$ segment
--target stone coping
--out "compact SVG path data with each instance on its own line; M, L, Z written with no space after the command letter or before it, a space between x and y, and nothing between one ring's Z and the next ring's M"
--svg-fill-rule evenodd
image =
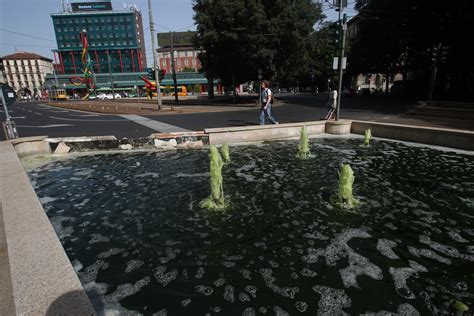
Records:
M450 132L464 134L469 135L473 135L474 137L474 131L467 130L453 129L437 127L421 126L410 125L406 124L386 123L370 121L363 121L355 120L351 123L371 124L375 126L382 126L402 128L407 128L423 130L430 130L440 132Z
M473 151L474 149L474 131L429 127L408 125L389 123L383 123L367 121L353 121L351 128L351 132L357 134L363 134L366 129L370 128L374 137L378 137L397 140L445 147Z
M0 143L0 199L2 203L2 211L11 285L11 289L13 302L9 302L9 306L14 306L15 314L20 315L94 315L95 312L44 210L35 192L12 144L6 141ZM7 288L3 283L2 291Z
M86 137L69 137L51 138L45 137L44 141L45 141L49 143L59 143L63 142L65 143L82 142L103 141L114 141L118 139L114 136L98 136L90 137L84 136Z
M244 126L232 127L218 128L214 128L204 129L205 133L231 132L246 131L256 130L269 129L281 128L290 127L301 127L304 125L308 126L311 125L325 125L327 121L323 120L318 121L313 121L293 123L287 123L275 125L256 125Z
M27 142L31 142L42 141L48 138L48 136L33 136L29 137L23 137L15 139L10 140L10 142L14 145L16 145Z
M350 120L339 120L337 121L329 120L324 122L326 122L326 125L345 125L350 124L353 122Z

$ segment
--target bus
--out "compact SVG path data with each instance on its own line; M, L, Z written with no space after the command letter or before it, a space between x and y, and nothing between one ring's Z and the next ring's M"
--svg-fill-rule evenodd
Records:
M57 90L52 90L49 95L50 99L53 100L63 101L68 99L68 96L65 90L63 89L55 89Z

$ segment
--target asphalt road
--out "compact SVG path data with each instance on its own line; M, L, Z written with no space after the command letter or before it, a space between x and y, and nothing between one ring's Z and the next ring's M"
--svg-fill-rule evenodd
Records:
M258 124L259 108L243 108L241 111L168 115L146 115L148 116L99 114L50 107L38 102L26 103L16 103L9 107L9 112L16 124L20 137L44 135L52 137L89 136L113 135L119 138L127 137L132 138L145 137L155 132L165 132L191 130L201 130L205 128L252 125ZM284 103L274 107L273 114L280 123L287 123L322 119L326 113L327 94L316 96L308 94L281 94L276 97ZM343 99L341 114L341 118L368 120L383 120L406 111L411 104L391 100L380 97L361 98L357 97ZM0 120L4 121L5 115L0 108ZM0 138L4 141L4 136L2 131Z
M52 137L85 136L94 136L113 135L120 138L125 137L133 138L147 136L154 132L153 130L116 115L103 115L78 111L60 109L33 102L29 103L18 103L18 102L9 107L9 113L12 119L16 124L20 137L35 136L44 135ZM0 109L0 119L4 122L5 116L3 109ZM2 132L0 136L3 141L5 137Z

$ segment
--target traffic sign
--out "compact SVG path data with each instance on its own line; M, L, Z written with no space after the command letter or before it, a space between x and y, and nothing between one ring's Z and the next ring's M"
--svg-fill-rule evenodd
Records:
M0 89L2 89L3 95L7 106L9 106L12 104L16 101L17 95L15 91L10 86L6 84L0 83Z

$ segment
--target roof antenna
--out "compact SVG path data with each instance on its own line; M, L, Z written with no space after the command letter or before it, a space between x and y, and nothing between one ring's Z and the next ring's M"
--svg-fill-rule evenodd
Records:
M63 11L62 10L63 14L65 11L65 7L64 0L61 0L61 3Z

